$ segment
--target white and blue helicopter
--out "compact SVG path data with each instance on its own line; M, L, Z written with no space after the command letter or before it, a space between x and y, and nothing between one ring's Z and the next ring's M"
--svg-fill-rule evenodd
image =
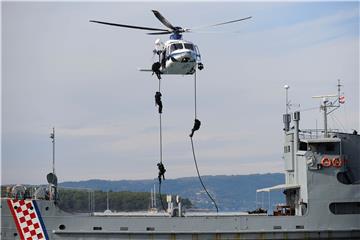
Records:
M176 26L173 25L156 10L152 10L155 16L161 23L167 27L166 29L138 26L90 20L90 22L120 27L144 30L153 31L157 31L155 32L146 33L149 35L159 35L170 34L170 39L164 43L159 38L155 42L155 49L152 51L159 56L159 60L153 64L151 69L138 69L141 71L150 71L156 74L156 76L161 80L161 75L165 74L188 75L194 74L196 70L196 66L201 71L204 67L201 61L200 51L196 45L189 41L183 40L182 33L194 32L193 29ZM252 18L250 17L243 18L202 27L200 28L205 28L218 26L238 22Z

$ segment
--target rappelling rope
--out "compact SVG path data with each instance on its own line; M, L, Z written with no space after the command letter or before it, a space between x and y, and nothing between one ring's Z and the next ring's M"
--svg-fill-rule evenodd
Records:
M163 202L161 191L161 182L159 182L159 187L158 192L159 190L159 196L162 207L165 212L167 211L167 210Z
M193 136L191 133L190 137L192 149L193 157L197 173L199 180L204 190L213 203L215 207L217 212L218 212L218 207L216 203L216 202L208 191L203 182L199 170L197 163L194 146L193 140ZM196 72L195 70L194 77L194 113L195 121L198 120L197 117L197 83Z
M162 142L162 112L159 111L159 139L160 153L159 151L160 159L160 164L162 164L163 157ZM161 185L162 181L161 180L161 176L158 177L159 183L159 185L158 192L161 204L164 211L166 212L166 210L165 206L163 202L161 191ZM159 78L158 92L161 93L161 81Z
M190 138L191 139L191 143L192 147L193 157L197 173L199 180L203 188L213 203L215 207L217 212L218 212L218 207L215 200L213 198L208 191L205 186L202 180L198 167L196 159L194 147L193 140L194 139Z
M160 163L162 163L162 115L163 114L159 113L159 127L160 125L159 137L160 153ZM161 81L159 78L159 83L158 92L162 93L161 92Z
M194 116L196 120L197 118L197 79L196 72L195 70L194 77Z

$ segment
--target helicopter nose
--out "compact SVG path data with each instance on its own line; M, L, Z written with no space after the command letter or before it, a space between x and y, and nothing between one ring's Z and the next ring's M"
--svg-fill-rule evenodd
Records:
M195 61L195 59L191 53L192 52L186 52L183 56L182 55L181 62L185 62L183 63Z
M190 61L190 57L183 57L181 61L182 62L189 62Z

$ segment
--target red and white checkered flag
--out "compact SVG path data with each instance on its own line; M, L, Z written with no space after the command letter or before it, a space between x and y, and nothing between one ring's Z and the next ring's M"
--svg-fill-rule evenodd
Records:
M8 199L7 201L18 231L21 240L49 240L46 230L45 226L42 220L40 212L35 201L31 200L24 200Z

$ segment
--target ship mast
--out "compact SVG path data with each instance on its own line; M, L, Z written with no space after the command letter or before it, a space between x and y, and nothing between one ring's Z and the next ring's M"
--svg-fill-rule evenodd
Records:
M49 184L49 200L57 200L57 178L55 172L55 129L53 126L52 131L50 134L50 137L52 141L52 173L49 173L47 176L47 180Z
M286 102L285 106L286 108L286 112L283 116L284 130L285 132L289 131L290 128L291 116L289 113L290 107L290 103L288 99L288 89L290 88L289 85L285 85L284 88L286 92Z
M109 210L109 191L107 191L107 209L105 210Z
M50 137L52 140L52 148L53 146L52 153L52 173L55 174L55 129L53 126L52 130L53 130L51 134L50 133Z
M320 106L320 110L323 110L324 126L324 138L327 138L328 136L328 123L327 116L331 113L333 112L340 107L340 104L344 103L342 97L340 96L341 88L340 79L338 79L338 85L337 83L338 91L337 96L336 94L330 95L326 95L314 96L311 98L321 98L322 100L322 105ZM336 99L332 101L329 100L329 98L335 98L336 96Z

